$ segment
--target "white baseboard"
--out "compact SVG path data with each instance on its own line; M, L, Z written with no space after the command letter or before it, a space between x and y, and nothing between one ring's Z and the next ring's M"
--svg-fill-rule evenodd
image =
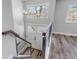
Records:
M77 36L77 34L71 34L67 33L57 32L52 32L55 34L60 34L70 36Z

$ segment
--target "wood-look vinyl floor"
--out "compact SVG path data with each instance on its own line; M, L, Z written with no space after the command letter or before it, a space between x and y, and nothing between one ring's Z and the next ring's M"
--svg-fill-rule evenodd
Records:
M51 46L49 59L77 59L77 37L70 36L58 35L53 35L52 41L51 45L52 44Z

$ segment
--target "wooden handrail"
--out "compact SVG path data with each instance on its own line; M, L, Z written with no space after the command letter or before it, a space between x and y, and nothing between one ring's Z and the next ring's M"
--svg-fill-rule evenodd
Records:
M6 35L10 33L14 35L16 37L17 37L22 40L30 44L31 45L33 44L20 37L20 35L19 35L15 32L13 30L9 30L1 33L3 34L1 35Z

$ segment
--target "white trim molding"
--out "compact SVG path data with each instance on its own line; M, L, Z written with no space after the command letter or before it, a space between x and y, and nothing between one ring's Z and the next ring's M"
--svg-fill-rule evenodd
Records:
M70 36L77 36L77 34L71 34L67 33L57 32L53 32L54 34L58 34Z

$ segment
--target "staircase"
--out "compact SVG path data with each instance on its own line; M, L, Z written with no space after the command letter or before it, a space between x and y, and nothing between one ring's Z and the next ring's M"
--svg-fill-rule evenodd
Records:
M13 38L16 38L16 42L16 46L17 56L13 56L13 59L42 59L42 51L38 49L32 47L32 44L19 36L17 33L11 30L3 32L2 31L2 35L7 35L8 34L12 35L11 34L16 37ZM19 39L21 41L17 42Z
M27 47L28 48L23 47L26 48L24 50L20 52L20 55L28 55L29 54L29 50L31 50L30 53L31 53L31 57L38 59L41 59L42 57L42 51L38 49Z

